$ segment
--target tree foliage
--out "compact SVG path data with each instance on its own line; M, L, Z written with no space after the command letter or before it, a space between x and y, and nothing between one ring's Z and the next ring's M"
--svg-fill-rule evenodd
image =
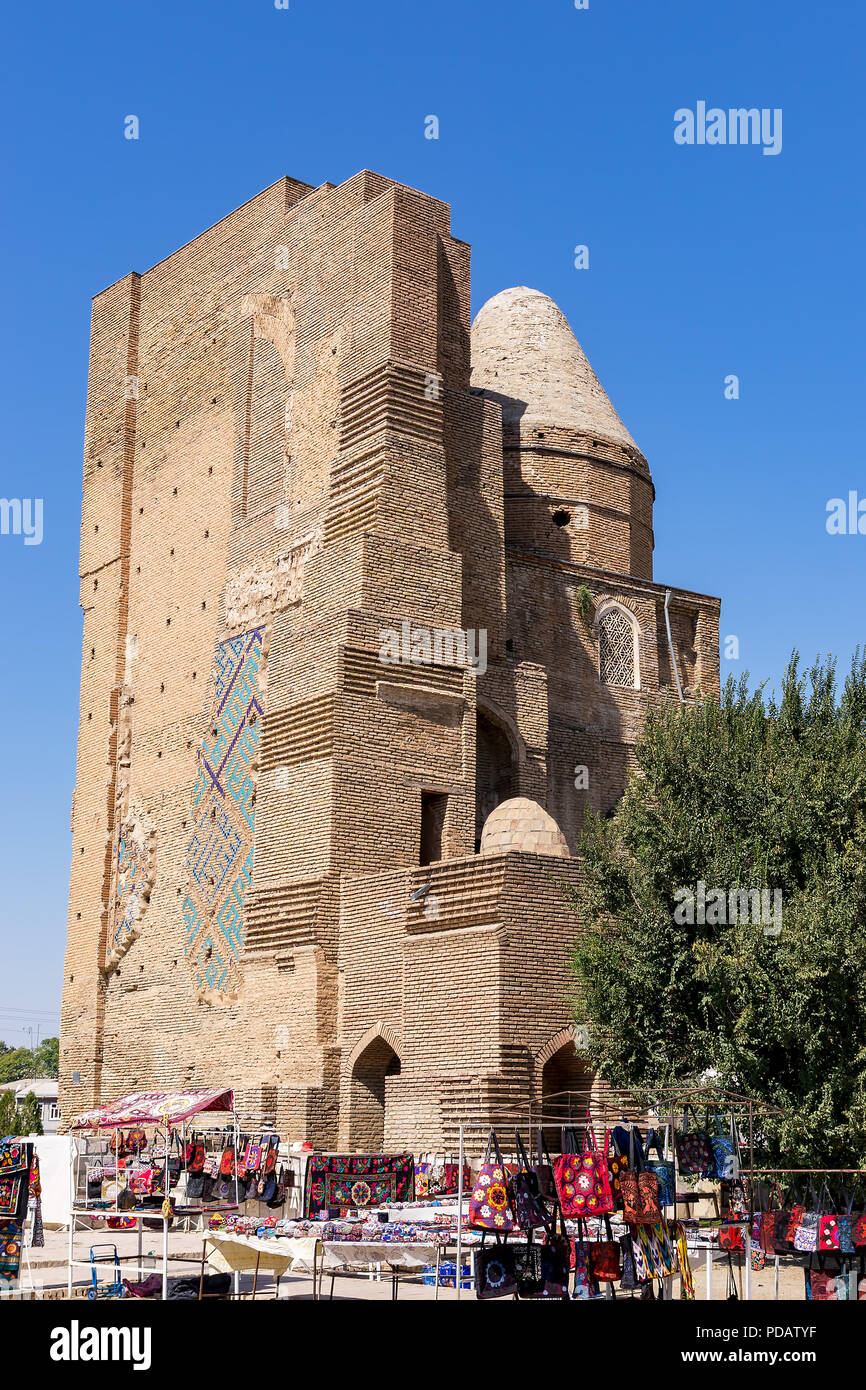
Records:
M20 1135L34 1135L39 1136L43 1134L43 1129L40 1103L35 1093L31 1090L21 1098L19 1104L19 1113L18 1126Z
M44 1038L35 1049L22 1048L10 1048L4 1043L0 1043L0 1084L19 1080L33 1076L38 1077L57 1078L59 1069L59 1038Z
M635 751L639 767L611 819L589 815L581 846L586 875L572 895L584 926L574 957L577 1020L588 1026L590 1059L610 1083L629 1089L678 1084L714 1071L716 1084L783 1108L785 1116L761 1122L761 1151L792 1166L866 1167L866 660L858 651L840 693L832 659L816 663L804 678L793 655L777 702L730 679L719 700L704 698L689 706L665 706L649 715ZM782 890L782 928L774 937L752 922L692 923L675 921L679 890L702 882L710 888Z
M13 1090L0 1091L0 1139L10 1134L14 1135L18 1133L19 1117L15 1095Z

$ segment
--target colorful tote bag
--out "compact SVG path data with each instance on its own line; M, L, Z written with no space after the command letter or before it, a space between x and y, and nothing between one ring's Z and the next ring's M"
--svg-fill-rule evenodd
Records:
M469 1224L474 1227L502 1232L512 1231L515 1226L512 1209L510 1186L495 1131L490 1130L485 1157L470 1197Z
M476 1295L479 1300L488 1300L505 1297L514 1296L518 1291L515 1263L515 1249L498 1236L494 1245L485 1247L486 1233L482 1238L482 1244L475 1257Z
M742 1251L745 1247L745 1243L742 1228L739 1224L732 1224L737 1219L733 1213L725 1212L722 1216L722 1224L719 1229L719 1249L730 1251ZM725 1224L726 1218L731 1220L731 1224Z
M803 1252L815 1252L818 1248L818 1229L820 1217L820 1212L816 1209L811 1210L804 1210L794 1235L794 1249Z
M542 1298L554 1300L568 1300L570 1242L567 1236L560 1234L551 1234L541 1247L542 1255Z
M0 1283L12 1283L18 1279L22 1240L23 1224L20 1220L6 1219L0 1219Z
M597 1282L613 1282L619 1280L622 1272L621 1253L619 1242L614 1240L609 1217L605 1215L606 1240L596 1241L589 1246L590 1266L592 1274Z
M23 1221L26 1215L29 1192L29 1168L5 1169L0 1172L0 1219L5 1219Z
M724 1180L732 1180L738 1177L740 1173L739 1146L734 1115L732 1111L728 1123L723 1115L717 1113L711 1116L708 1122L708 1133L713 1155L715 1177Z
M591 1272L589 1256L589 1245L586 1239L584 1221L578 1221L578 1237L571 1242L574 1273L573 1299L584 1301L600 1297L600 1289Z
M613 1153L608 1157L608 1167L611 1189L616 1209L623 1208L622 1183L622 1175L636 1167L635 1146L643 1157L639 1132L634 1124L625 1121L620 1125L614 1126L611 1132Z
M705 1129L699 1129L695 1123L689 1130L689 1106L684 1109L683 1130L675 1136L675 1147L678 1167L681 1174L702 1177L715 1175L715 1162L709 1135Z
M542 1128L540 1125L537 1134L537 1149L535 1169L538 1180L540 1196L547 1199L555 1199L557 1195L554 1166L548 1151Z
M459 1164L433 1155L415 1164L415 1194L418 1199L435 1198L456 1194L459 1190ZM463 1191L467 1195L472 1184L470 1166L464 1162Z
M636 1278L639 1285L645 1284L651 1277L644 1249L637 1234L631 1235L632 1249Z
M605 1148L603 1153L599 1150L588 1112L582 1153L578 1155L564 1153L557 1158L555 1165L556 1188L563 1216L580 1218L605 1214L614 1210L606 1157L610 1131L605 1132Z
M789 1245L793 1245L797 1231L802 1222L803 1217L806 1211L806 1206L803 1204L796 1204L791 1207L786 1233L786 1239Z
M624 1219L628 1224L652 1226L661 1221L662 1215L658 1199L658 1179L655 1173L649 1171L639 1172L631 1170L622 1175L623 1210Z
M608 1156L608 1173L614 1204L617 1209L623 1206L621 1186L621 1177L629 1168L628 1159L622 1154L614 1153Z
M659 1201L659 1181L656 1173L647 1168L639 1132L633 1127L630 1136L629 1168L620 1175L624 1218L627 1223L653 1225L660 1221L662 1217Z
M621 1269L620 1286L623 1291L636 1290L639 1286L634 1255L634 1240L630 1233L619 1237L619 1242L621 1254Z
M641 1171L638 1175L638 1188L643 1216L643 1224L656 1224L662 1220L662 1213L659 1198L659 1187L657 1175L650 1171Z
M823 1213L819 1216L818 1233L818 1250L823 1251L838 1251L840 1247L837 1216Z
M544 1241L540 1244L533 1244L531 1234L525 1247L517 1246L518 1283L520 1299L564 1300L568 1298L568 1291L571 1242L564 1229L557 1233L555 1217L546 1229Z
M666 1127L663 1142L659 1137L658 1130L648 1131L646 1145L646 1168L655 1174L658 1180L658 1201L661 1208L672 1206L675 1198L676 1184L675 1166L673 1160L664 1156L668 1146L668 1129ZM656 1149L658 1157L654 1160L650 1156L652 1148Z
M533 1242L530 1234L525 1243L515 1244L514 1249L518 1298L524 1300L541 1298L543 1294L542 1246Z
M677 1257L665 1221L663 1221L653 1227L639 1226L635 1228L638 1241L643 1251L649 1277L654 1279L666 1277L677 1272Z
M774 1184L769 1190L766 1208L758 1214L754 1234L754 1242L764 1253L775 1254L775 1238L777 1217L784 1206L784 1200L778 1185Z
M549 1221L548 1211L540 1192L540 1187L537 1173L530 1165L519 1132L515 1131L515 1142L519 1165L517 1173L513 1177L511 1183L513 1206L516 1223L523 1231L528 1232L546 1226Z
M855 1252L854 1227L856 1218L854 1214L850 1211L837 1215L838 1248L842 1253L851 1254Z

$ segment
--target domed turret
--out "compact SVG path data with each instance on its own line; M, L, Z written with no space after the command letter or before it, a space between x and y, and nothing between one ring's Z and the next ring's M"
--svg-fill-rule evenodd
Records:
M636 444L621 421L560 309L549 297L533 289L518 287L500 291L481 308L473 323L471 333L471 385L502 404L504 424L559 425L636 449Z
M471 389L502 408L505 530L507 546L559 561L652 579L652 523L653 488L647 462L615 410L562 312L548 296L525 286L503 290L488 301L477 314L471 329Z
M536 801L523 797L515 797L502 802L487 819L483 827L480 850L481 854L513 850L564 858L571 856L566 839L556 822Z

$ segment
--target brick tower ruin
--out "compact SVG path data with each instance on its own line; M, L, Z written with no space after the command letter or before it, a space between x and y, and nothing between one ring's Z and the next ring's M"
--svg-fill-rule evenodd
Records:
M80 569L84 632L72 874L61 1035L61 1101L64 1117L137 1088L232 1084L248 1113L272 1113L282 1133L334 1149L453 1145L457 1120L511 1113L546 1094L587 1082L571 1028L568 958L577 925L561 891L577 874L576 844L586 801L604 811L621 795L640 721L649 704L718 687L718 600L685 591L667 592L652 581L652 482L646 461L619 419L561 313L542 293L508 289L483 306L470 332L469 246L452 237L446 204L365 171L338 187L282 180L144 274L132 274L95 297L87 409Z

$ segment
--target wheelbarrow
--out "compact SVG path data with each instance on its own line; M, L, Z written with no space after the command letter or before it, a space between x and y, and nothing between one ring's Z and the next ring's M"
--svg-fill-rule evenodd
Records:
M121 1276L121 1265L116 1244L105 1243L91 1246L90 1251L91 1273L91 1286L87 1291L87 1299L92 1300L100 1298L122 1298L125 1291ZM100 1273L107 1273L113 1277L100 1282Z

